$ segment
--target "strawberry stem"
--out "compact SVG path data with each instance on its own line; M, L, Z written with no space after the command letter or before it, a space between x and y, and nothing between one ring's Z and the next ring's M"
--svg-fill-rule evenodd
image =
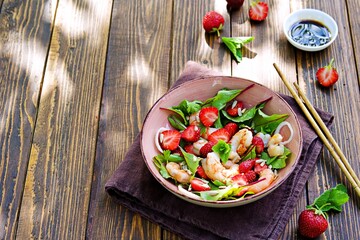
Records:
M334 58L332 58L329 64L329 65L326 66L326 68L332 69L333 67L332 66L334 62Z

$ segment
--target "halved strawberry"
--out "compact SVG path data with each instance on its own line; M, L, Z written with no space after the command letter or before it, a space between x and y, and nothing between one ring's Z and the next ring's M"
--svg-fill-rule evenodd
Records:
M217 128L209 127L205 127L205 128L201 130L201 137L205 139L209 139L208 138L209 135L217 130Z
M181 133L179 131L175 130L164 130L160 135L160 141L161 147L165 150L175 150L179 145L181 137Z
M247 179L247 182L250 183L255 181L257 177L257 174L252 170L249 171L245 173L244 174Z
M210 152L212 152L212 147L215 145L211 142L207 142L206 144L201 147L200 152L200 156L205 157L207 157L207 154Z
M251 20L256 21L261 21L265 20L268 14L268 5L267 3L256 0L251 3L249 11L249 16Z
M269 167L265 164L262 165L261 163L255 163L254 169L255 173L260 174L261 170L262 172L263 170L268 168Z
M217 130L208 136L208 140L213 143L216 144L220 139L226 142L228 142L230 139L230 133L224 128L222 128Z
M237 124L232 122L230 122L223 127L229 132L231 138L239 129Z
M229 115L234 117L239 116L239 112L243 107L243 103L241 101L237 101L235 100L232 105L229 105L226 109L226 111Z
M201 109L199 115L200 120L203 125L207 127L209 127L213 125L214 123L218 118L218 110L216 107L210 106L211 107L206 107Z
M194 142L198 140L199 140L200 136L200 129L199 127L194 125L189 125L181 134L181 138L182 138L186 141L190 142Z
M232 182L238 184L240 186L246 185L248 184L246 176L243 174L238 174L234 176L231 179Z
M194 146L191 144L186 145L184 146L184 150L188 153L190 153L196 155L194 152Z
M205 171L202 166L198 166L196 173L198 176L204 179L208 179L208 177L205 172Z
M190 182L192 189L196 191L206 191L211 189L209 185L204 181L198 178L193 178Z
M264 144L263 140L259 137L258 136L254 136L252 140L252 144L257 148L255 150L258 154L264 151Z
M333 58L330 62L330 64L326 66L319 69L318 70L316 73L316 78L317 76L318 81L321 85L325 87L329 87L336 83L339 77L337 72L335 68L332 67L334 60Z
M239 172L241 173L245 173L253 169L255 165L256 160L254 159L249 159L244 161L239 164Z

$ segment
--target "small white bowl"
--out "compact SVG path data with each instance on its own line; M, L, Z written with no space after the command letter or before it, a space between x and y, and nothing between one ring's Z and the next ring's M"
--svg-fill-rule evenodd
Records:
M302 9L294 12L289 15L285 20L283 24L283 30L288 40L292 45L301 50L313 52L322 50L328 47L336 38L338 34L338 28L337 24L333 18L329 15L319 10L313 9ZM300 21L307 21L305 20L318 22L325 26L329 31L331 35L330 41L323 45L317 46L309 46L303 45L293 40L289 33L292 26L296 23Z

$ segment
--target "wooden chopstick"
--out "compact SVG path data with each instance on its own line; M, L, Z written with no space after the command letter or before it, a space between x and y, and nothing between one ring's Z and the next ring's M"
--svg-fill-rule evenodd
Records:
M312 126L331 154L334 158L336 162L343 172L351 184L358 195L360 198L360 187L354 179L353 177L342 161L342 160L336 152L330 143L327 139L322 131L308 110L302 101L288 81L287 81L285 77L276 64L275 62L274 64L273 64L280 77L292 95L299 106L302 110ZM349 164L349 168L353 171Z
M360 187L360 181L356 174L351 167L347 159L333 137L329 130L326 126L325 124L309 101L306 96L300 88L298 84L295 81L293 84L297 90L299 95L303 100L308 109L317 122L323 132L332 145L334 149L339 156L346 167L355 181L358 187L359 185Z

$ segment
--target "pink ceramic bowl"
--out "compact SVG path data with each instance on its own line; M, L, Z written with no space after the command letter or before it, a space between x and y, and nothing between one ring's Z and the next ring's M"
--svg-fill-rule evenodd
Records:
M203 206L214 207L232 207L242 205L253 202L264 197L281 185L289 176L295 168L301 153L302 147L302 135L297 117L286 101L277 94L268 88L252 81L239 78L229 77L206 77L187 82L172 89L157 101L150 110L145 119L141 133L141 149L146 165L152 174L160 184L172 193L181 198L189 202ZM196 100L204 100L214 96L221 88L236 89L242 89L254 83L254 86L245 92L239 95L237 99L243 101L246 108L251 107L268 98L272 97L263 110L266 114L270 115L274 113L290 115L287 120L291 125L294 131L294 135L292 141L286 145L292 152L291 156L287 161L287 167L278 171L278 178L265 190L257 194L249 196L243 199L223 201L214 201L198 200L190 198L179 191L176 185L162 177L153 162L153 157L159 153L155 145L155 136L158 129L162 127L172 128L167 119L169 112L159 108L169 107L177 105L184 99L191 101ZM291 132L286 128L282 128L281 133L286 140L289 136Z

